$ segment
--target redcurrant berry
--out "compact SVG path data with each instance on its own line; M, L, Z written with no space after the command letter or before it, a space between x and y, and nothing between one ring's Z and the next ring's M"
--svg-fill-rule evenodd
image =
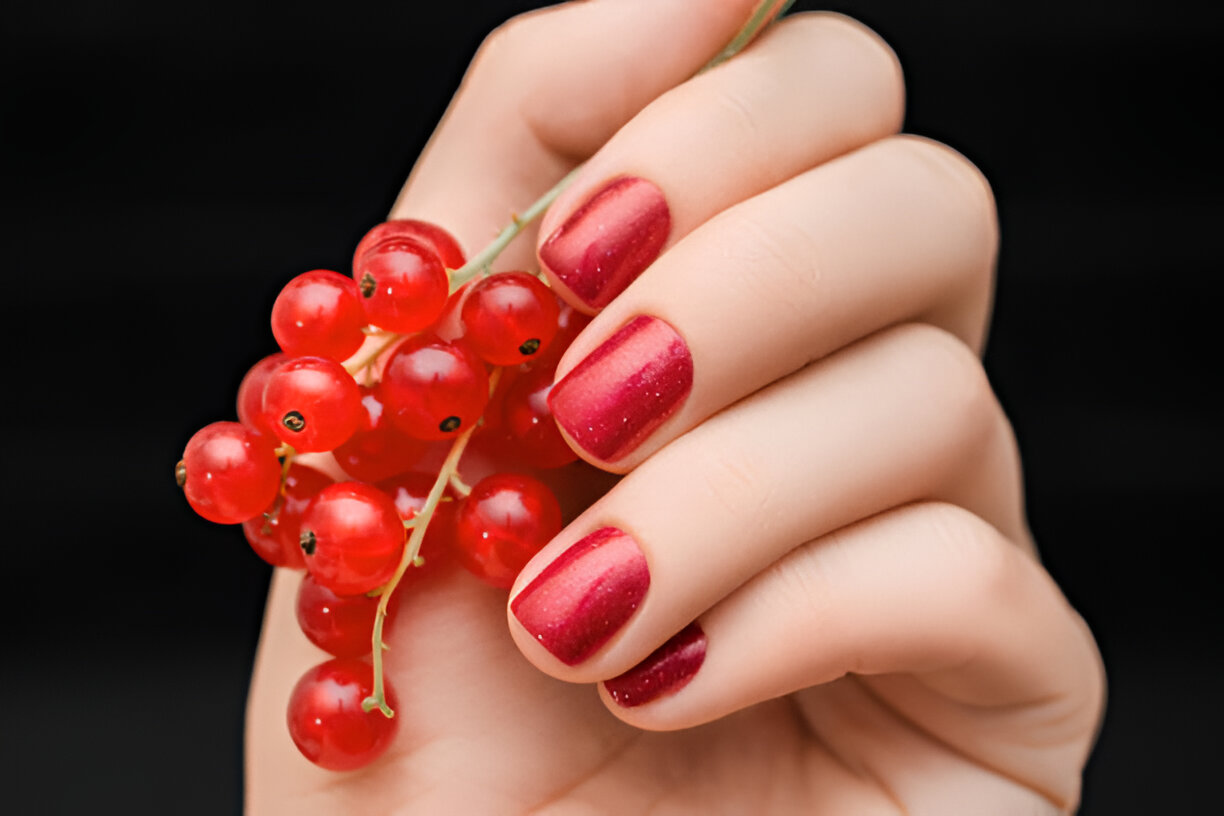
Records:
M592 317L579 312L568 304L561 303L558 318L558 330L551 343L530 363L533 368L555 367L574 340L591 321Z
M360 481L377 482L409 470L429 452L429 443L410 437L393 427L376 390L361 386L361 401L364 411L361 424L349 439L333 451L334 458L346 474Z
M264 391L262 413L265 421L272 423L280 439L290 444L299 452L329 451L346 441L359 426L363 412L359 388L353 378L338 362L322 357L299 357L286 360L269 375Z
M432 249L447 269L458 269L464 265L465 261L464 255L455 238L441 227L428 222L412 219L391 220L375 226L361 239L354 253L353 266L357 266L360 258L381 244L397 238L408 237L423 242Z
M319 584L341 595L354 595L369 592L387 583L395 571L401 558L405 537L403 523L390 497L372 486L358 482L341 482L325 487L307 507L301 523L300 542L307 568Z
M561 530L561 514L557 499L548 487L534 478L522 474L500 473L489 476L477 483L459 508L454 529L454 544L458 559L469 571L488 583L503 588L509 588L526 563Z
M247 373L239 385L237 399L237 412L239 420L244 424L257 430L273 439L277 438L274 426L266 421L262 412L263 394L267 379L273 370L289 357L279 352L265 357L255 364Z
M435 321L441 312L449 294L449 279L441 261L431 248L419 241L409 238L398 238L379 245L358 259L353 271L369 323L388 331L407 333L422 330Z
M321 649L336 657L357 657L370 654L372 647L372 633L380 598L367 595L338 595L317 582L311 574L305 574L302 579L296 599L296 617L302 631L311 642ZM383 625L383 640L388 639L398 605L393 603L388 606L388 614Z
M351 278L329 270L314 270L295 277L283 288L273 305L271 319L272 331L282 350L292 356L320 356L341 361L353 355L365 341L362 330L367 320L356 285Z
M510 366L529 361L548 346L558 329L559 308L557 298L539 278L524 272L509 272L490 276L479 281L462 306L462 318L465 329L464 336L481 358L495 365Z
M551 368L532 370L521 375L511 386L502 403L502 429L508 437L516 458L533 467L544 469L560 467L577 460L577 456L564 440L546 400L553 384L554 372Z
M378 392L384 405L391 413L392 424L416 439L444 439L455 435L472 426L479 418L489 399L488 375L482 361L461 342L448 343L429 335L418 335L399 345L391 354L384 369Z
M317 470L294 463L289 468L284 480L284 490L262 514L242 523L245 537L257 554L265 561L274 566L305 570L305 563L299 540L302 515L311 500L324 488L333 483L333 479Z
M338 771L352 770L365 766L385 752L396 734L398 718L388 718L376 710L366 714L360 704L373 692L373 669L365 660L337 658L316 666L305 673L295 686L289 700L287 719L290 735L298 749L308 760L326 769ZM385 696L392 709L398 707L394 692L384 678Z
M240 523L260 514L276 496L280 481L280 466L271 439L238 422L217 422L206 426L191 437L176 468L176 479L190 505L199 515L213 522L225 524Z

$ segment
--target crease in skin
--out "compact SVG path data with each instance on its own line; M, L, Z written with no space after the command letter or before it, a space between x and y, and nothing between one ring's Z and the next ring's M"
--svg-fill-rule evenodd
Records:
M544 809L560 803L564 798L584 784L598 776L607 766L623 756L640 741L646 732L633 730L626 734L626 737L620 745L586 773L580 775L577 779L553 792L545 799L537 803L530 809L524 812L528 814L540 814Z
M854 675L848 675L846 679L851 681L885 713L893 718L901 726L913 733L929 740L970 765L982 769L1010 782L1020 788L1036 794L1058 809L1060 813L1072 808L1074 804L1034 783L1027 782L1015 774L986 761L982 758L972 756L953 743L926 728L889 703L869 684L868 679Z

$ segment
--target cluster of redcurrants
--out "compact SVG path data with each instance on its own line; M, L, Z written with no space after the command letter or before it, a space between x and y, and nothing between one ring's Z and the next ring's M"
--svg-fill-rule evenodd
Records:
M283 288L272 309L272 331L282 351L264 358L247 373L238 390L238 422L213 422L190 438L175 474L193 510L213 522L242 524L247 539L261 558L276 566L308 570L299 589L297 615L305 636L335 658L306 672L291 695L288 718L291 737L306 757L324 767L342 771L362 766L381 754L393 737L395 720L386 715L395 705L371 646L382 639L390 593L409 572L415 580L451 554L471 572L495 586L508 588L527 561L562 528L558 500L543 483L524 473L493 473L469 488L440 464L439 449L476 435L496 457L534 468L555 468L575 460L553 421L546 399L560 355L587 320L561 303L539 277L523 272L484 274L452 291L452 271L464 266L463 254L450 234L430 223L403 219L380 224L363 237L354 255L352 278L324 269L299 274ZM351 481L341 481L294 461L295 454L328 451ZM425 523L417 553L407 549L409 527Z

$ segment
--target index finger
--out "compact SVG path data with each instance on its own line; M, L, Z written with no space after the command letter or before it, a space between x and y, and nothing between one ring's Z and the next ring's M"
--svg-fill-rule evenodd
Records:
M524 207L589 156L651 100L685 80L721 50L762 0L722 0L701 4L699 12L689 0L596 0L584 3L570 3L516 17L494 31L481 46L445 116L418 161L391 212L391 218L418 218L442 225L455 235L469 254L483 246L505 225L514 209ZM506 268L526 268L534 259L534 234L512 244L501 257Z

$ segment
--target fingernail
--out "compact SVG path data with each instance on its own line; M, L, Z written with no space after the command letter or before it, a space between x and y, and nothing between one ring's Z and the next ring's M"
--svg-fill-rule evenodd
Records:
M602 647L634 613L649 587L650 577L646 560L635 540L618 528L605 527L590 534L573 545L536 577L511 603L511 610L526 630L563 663L573 666L583 662Z
M686 343L669 324L657 318L640 315L616 332L554 386L547 400L554 417L574 441L595 458L611 463L631 453L661 424L677 410L691 391L693 376L693 361Z
M620 293L657 258L669 234L671 225L670 212L661 190L651 182L637 177L621 177L604 186L576 211L544 242L539 251L540 260L578 297L592 309L605 306Z
M707 640L704 632L698 623L694 621L670 639L636 666L623 674L604 682L605 687L614 701L626 708L636 707L652 701L666 694L673 693L687 685L702 665L706 652Z

